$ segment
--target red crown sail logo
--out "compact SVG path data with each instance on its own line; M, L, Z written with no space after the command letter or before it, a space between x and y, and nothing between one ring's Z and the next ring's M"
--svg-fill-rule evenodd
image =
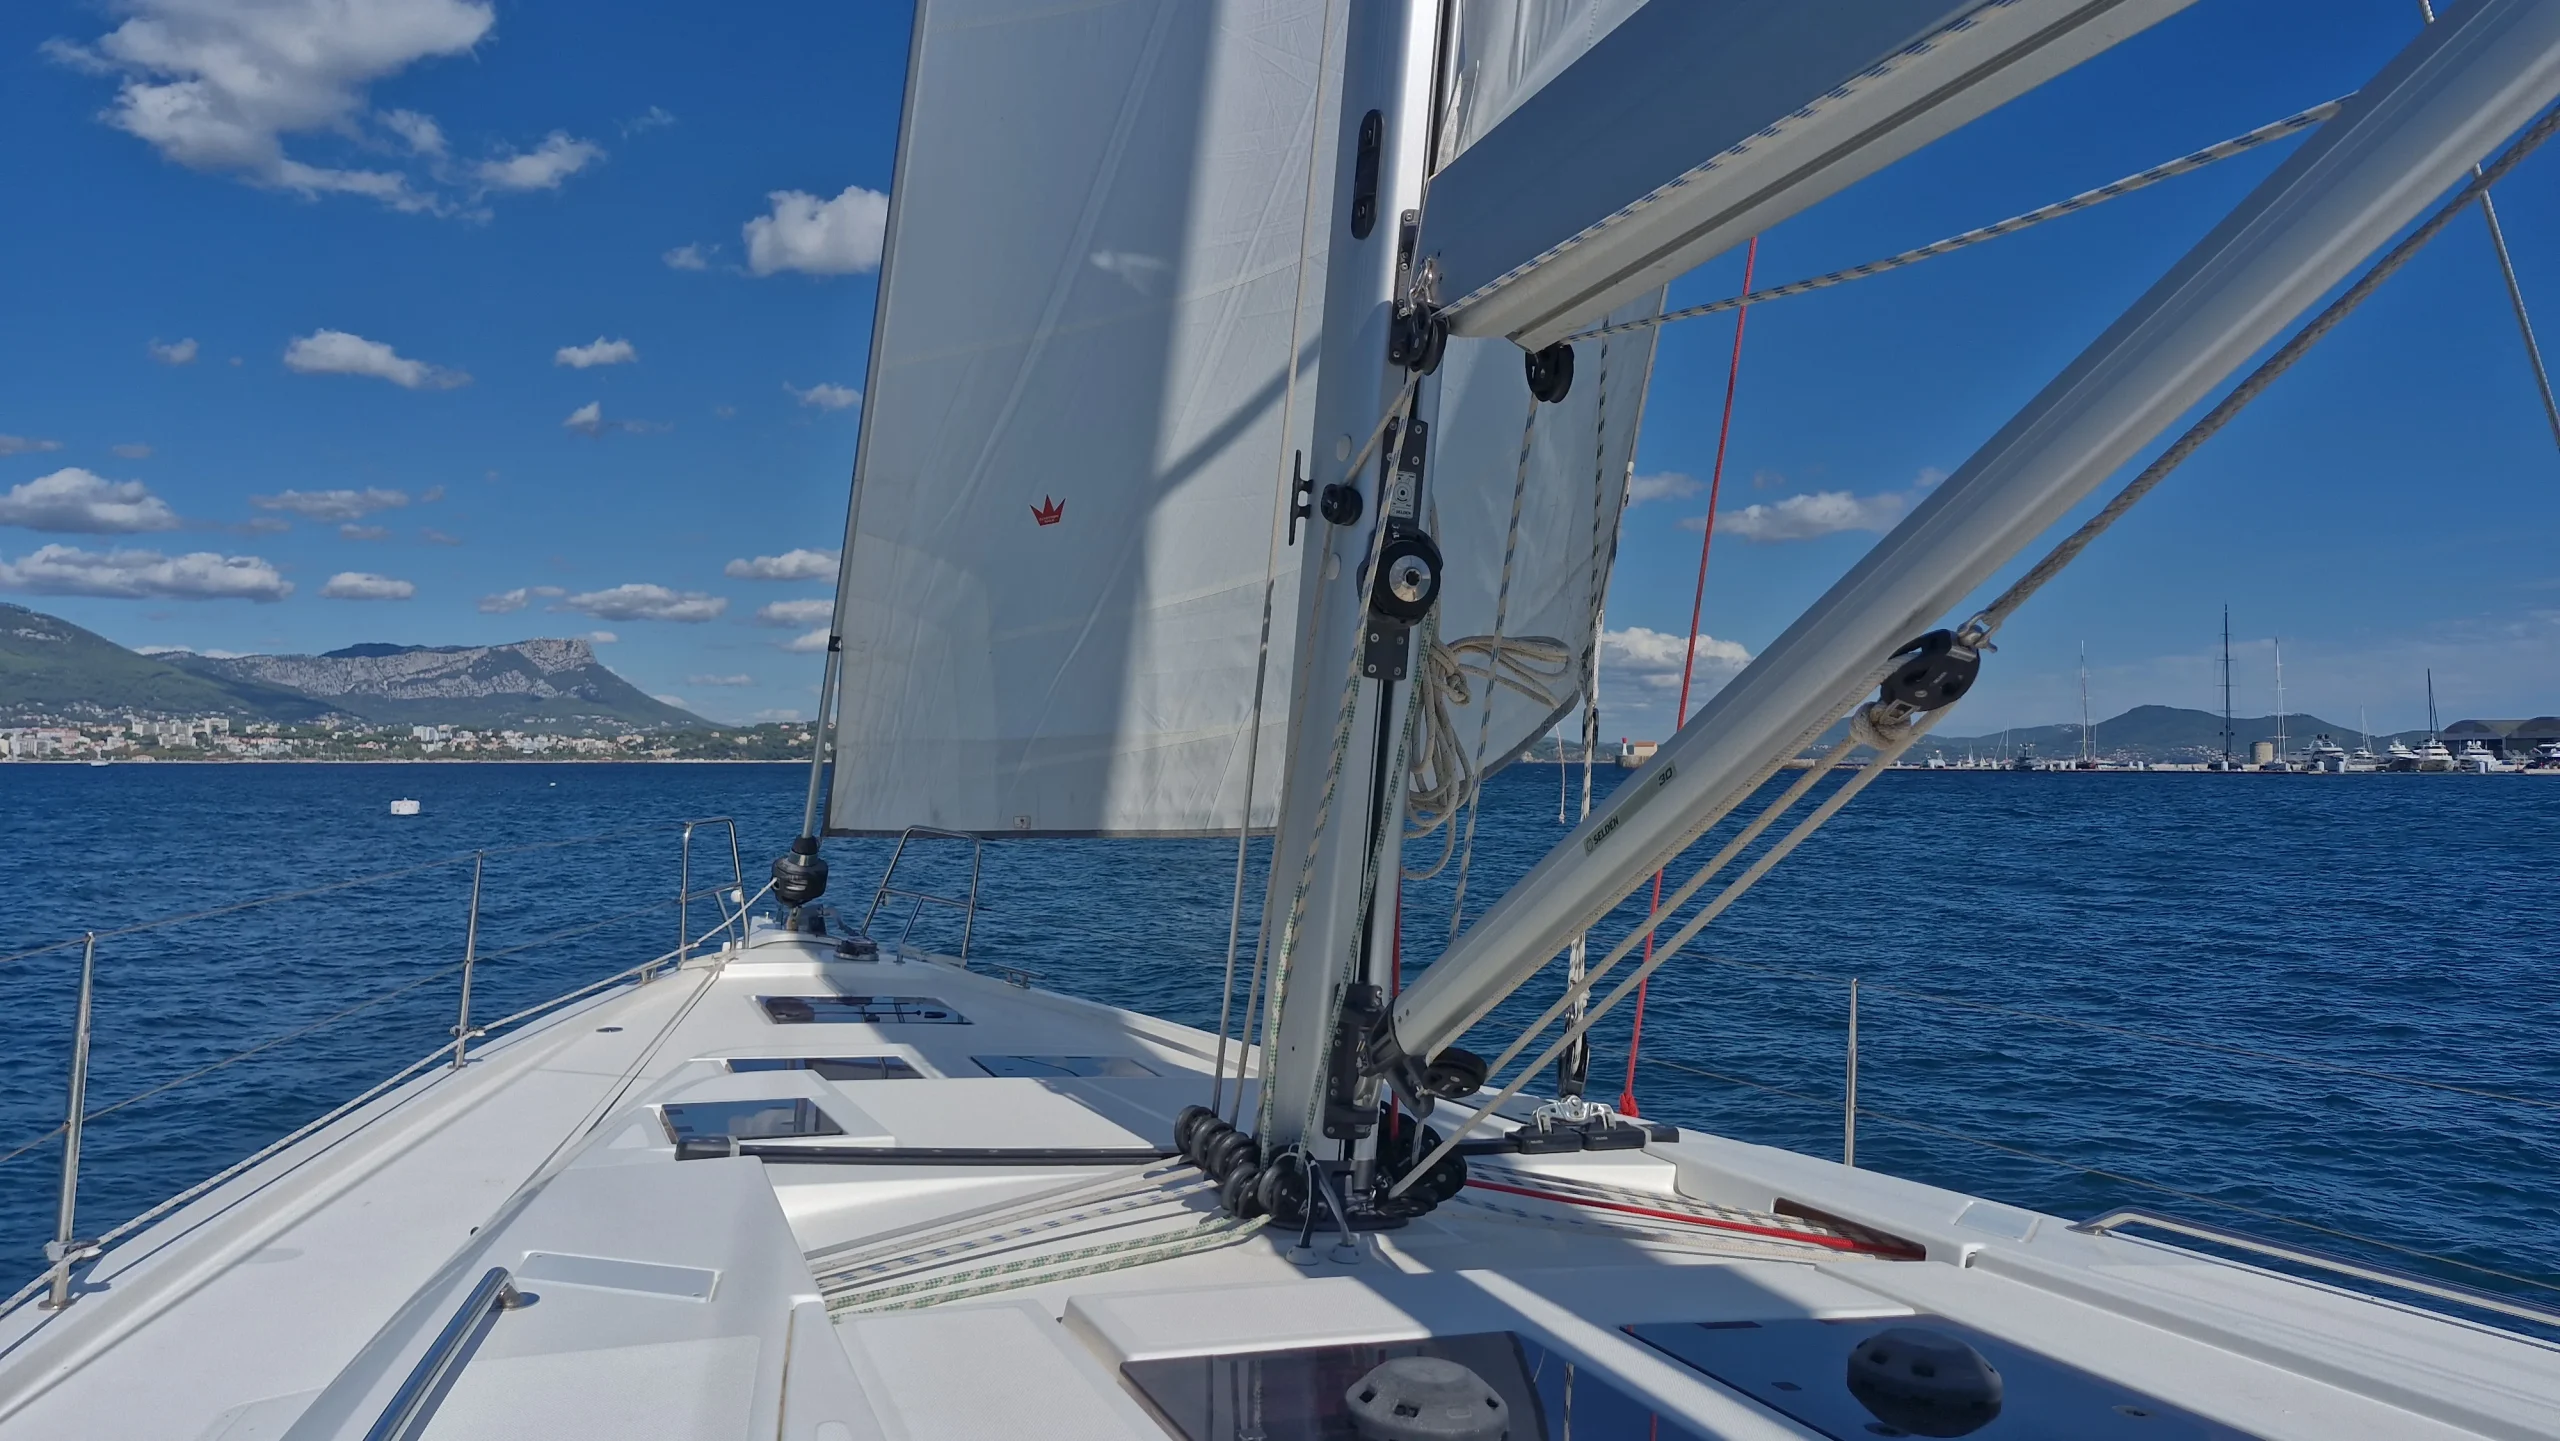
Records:
M1037 526L1048 526L1060 523L1063 516L1063 503L1055 500L1044 494L1042 505L1031 507Z

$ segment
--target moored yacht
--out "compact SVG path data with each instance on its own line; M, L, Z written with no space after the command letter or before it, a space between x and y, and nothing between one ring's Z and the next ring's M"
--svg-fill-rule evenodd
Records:
M712 892L719 921L666 956L487 1028L461 1018L450 1047L158 1210L86 1236L76 1210L90 978L83 978L54 1265L0 1312L0 1438L1087 1440L1950 1437L2447 1438L2560 1436L2560 1349L2513 1326L2560 1327L2560 1313L2170 1214L2062 1218L1857 1167L1853 1088L1838 1162L1623 1114L1587 1096L1588 1033L1963 700L2006 619L2367 292L2356 266L2426 243L2538 142L2560 83L2560 4L2475 0L2434 22L2358 94L2241 136L2300 141L2217 228L1612 791L1423 967L1402 956L1401 879L1468 861L1484 771L1578 709L1593 753L1600 618L1667 281L2181 8L2179 0L1596 5L1564 24L1542 6L1245 0L1059 5L927 0L919 8L803 832L753 893L741 865ZM967 954L978 899L877 888L962 915L958 950L939 954L829 912L825 839L864 833L975 849L985 836L1233 836L1238 934L1214 1031L1053 994ZM2277 350L2092 519L1979 611L1967 599L2270 346ZM1559 998L1517 1035L1487 1017L1542 977ZM1253 834L1272 835L1258 941L1242 901ZM1158 965L1137 928L1053 939Z

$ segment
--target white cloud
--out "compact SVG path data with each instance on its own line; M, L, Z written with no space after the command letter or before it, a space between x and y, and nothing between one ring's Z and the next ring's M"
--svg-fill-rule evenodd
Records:
M121 458L135 460L145 459L153 455L153 448L146 443L132 442L115 444L109 447L111 452Z
M283 358L288 369L305 374L341 374L381 378L410 389L449 389L470 383L468 373L399 356L392 346L343 331L324 329L290 341Z
M419 533L419 538L426 543L448 546L456 546L462 543L460 538L435 528L422 528Z
M56 533L112 534L164 531L178 527L178 517L140 481L110 481L79 467L62 469L11 488L0 496L0 524Z
M751 720L758 723L775 722L806 722L809 718L808 710L800 708L761 709L751 715Z
M502 614L523 610L534 597L559 597L567 593L557 586L520 587L520 588L481 597L476 607L483 614Z
M832 383L819 383L804 390L785 382L783 388L797 399L803 406L828 410L841 410L857 404L861 398L860 391Z
M554 130L532 150L483 161L473 168L474 177L487 189L510 192L557 189L564 180L604 157L603 149L592 142Z
M754 617L757 624L781 628L797 628L831 623L834 607L833 600L805 599L775 602L760 607Z
M1848 491L1824 491L1787 497L1774 503L1761 503L1718 513L1717 525L1754 542L1780 542L1810 539L1850 531L1880 532L1891 528L1927 492L1946 478L1946 472L1934 467L1923 467L1907 490L1858 496ZM1682 521L1683 529L1703 529L1703 516Z
M606 339L600 336L594 342L585 345L562 347L555 351L555 364L581 369L636 362L639 357L635 346L626 339Z
M688 684L713 687L747 687L756 683L752 675L742 674L723 675L705 674L687 676Z
M698 243L693 243L671 249L662 254L662 261L672 269L699 271L709 268L704 246Z
M446 493L446 489L441 483L429 487L418 497L421 504L432 504L442 500Z
M171 557L149 550L116 550L100 553L50 543L16 562L0 560L0 589L42 594L134 598L218 599L235 598L268 603L290 594L294 587L264 558L200 552Z
M1663 499L1687 497L1701 490L1701 482L1685 473L1667 472L1650 475L1635 475L1630 477L1627 488L1627 499L1630 506Z
M311 195L351 192L407 211L439 208L397 171L319 167L288 157L282 141L287 134L347 133L364 110L366 87L421 60L467 54L494 23L494 6L475 0L268 0L253 4L213 4L198 0L124 0L124 22L88 47L55 41L44 48L54 59L82 70L121 77L118 94L103 119L155 147L164 157L195 170L235 174L253 184ZM412 123L407 133L414 149L422 132Z
M1603 631L1601 671L1604 678L1623 679L1632 674L1643 686L1676 694L1680 683L1686 636L1639 627ZM1752 657L1740 643L1702 634L1696 639L1691 689L1692 707L1748 664Z
M62 449L60 441L37 439L0 433L0 456L47 452Z
M839 565L836 552L807 549L792 549L779 555L732 559L724 566L724 573L731 578L776 581L793 581L833 578Z
M364 572L342 572L332 576L319 591L322 597L349 600L407 600L414 597L417 588L412 582Z
M395 109L378 114L376 118L380 124L403 140L416 155L441 158L447 151L446 139L438 123L430 117L419 112L403 109Z
M147 349L153 359L165 365L180 366L191 364L197 359L199 351L198 342L191 338L184 338L176 342L166 344L156 339L148 343Z
M628 583L614 587L566 596L557 608L612 621L651 620L697 623L711 621L726 611L727 599L698 592L680 592L664 586L647 583Z
M651 433L670 429L668 423L609 418L603 414L600 402L591 401L572 412L562 423L563 427L591 437L598 437L607 432Z
M1909 498L1902 492L1887 492L1861 497L1846 491L1824 491L1788 497L1775 503L1756 503L1738 510L1720 512L1719 527L1755 542L1778 542L1810 539L1850 531L1880 531L1890 528L1906 510ZM1701 528L1702 518L1683 523L1689 529Z
M654 103L641 115L620 125L619 130L625 137L677 124L677 117Z
M339 533L343 539L362 541L375 541L387 538L391 532L385 527L374 525L361 525L353 523L344 523L339 528Z
M285 490L270 496L250 496L251 504L263 510L288 512L319 521L353 521L375 511L402 508L409 504L409 495L397 489L367 488L362 490L336 489L321 491Z
M599 629L587 633L584 638L592 644L611 644L618 643L620 637L614 631Z
M830 201L797 190L770 192L771 212L747 221L742 228L747 247L749 271L758 277L791 270L820 275L867 272L876 269L881 257L888 201L886 194L850 185Z
M780 644L780 648L790 653L820 653L826 650L830 633L827 627L819 627Z

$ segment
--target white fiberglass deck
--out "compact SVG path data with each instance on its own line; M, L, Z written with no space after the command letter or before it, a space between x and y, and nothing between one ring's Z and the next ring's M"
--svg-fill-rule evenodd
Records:
M1213 1039L1190 1029L1022 988L927 958L838 961L831 948L770 931L655 982L591 1000L385 1097L110 1252L60 1314L26 1306L0 1321L0 1438L364 1438L490 1270L504 1267L531 1304L476 1313L411 1434L440 1438L1118 1438L1312 1435L1290 1409L1401 1346L1517 1357L1523 1404L1579 1406L1578 1434L1758 1438L1896 1434L1842 1420L1838 1353L1909 1317L1973 1336L2009 1377L2008 1409L1981 1436L2560 1437L2560 1350L2509 1334L1823 1161L1693 1134L1628 1152L1476 1157L1469 1191L1411 1226L1293 1264L1288 1236L1221 1217L1214 1188L1165 1149L1179 1108L1205 1099ZM806 1160L731 1154L679 1160L667 1124L732 1124L742 1104L826 1133L755 1143L815 1147ZM1866 1230L1916 1244L1925 1260L1882 1256ZM931 1147L1046 1153L1031 1158L919 1156ZM758 1068L753 1061L813 1059L864 1065ZM829 997L873 997L860 1021Z

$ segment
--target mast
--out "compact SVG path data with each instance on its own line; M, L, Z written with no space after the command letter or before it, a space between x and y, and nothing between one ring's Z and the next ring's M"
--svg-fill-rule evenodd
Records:
M2223 769L2227 772L2233 767L2235 737L2233 717L2232 662L2230 642L2230 625L2229 608L2227 604L2223 608L2221 675L2223 710L2221 737Z
M2280 767L2288 765L2285 705L2285 691L2282 672L2280 636L2273 639L2276 706L2275 760Z
M2432 685L2432 668L2426 670L2427 709L2428 713L2428 729L2431 743L2440 740L2440 733L2436 700Z
M1375 1111L1328 1094L1328 1070L1346 1011L1382 1004L1394 928L1392 894L1401 863L1399 846L1406 786L1390 769L1403 731L1411 636L1367 623L1372 607L1370 561L1397 535L1379 536L1381 524L1413 529L1428 461L1433 386L1421 384L1404 416L1390 420L1409 375L1388 353L1426 171L1440 7L1406 0L1352 0L1348 12L1314 424L1316 520L1299 593L1298 682L1292 689L1288 773L1263 914L1273 931L1274 975L1257 1130L1265 1166L1301 1143L1328 1165L1346 1161ZM1428 587L1436 596L1438 556L1432 552Z
M1741 803L1774 763L1856 704L1882 664L1926 631L2383 246L2500 140L2529 122L2560 88L2560 8L2516 0L2483 0L2427 29L2026 407L1686 724L1589 820L1574 829L1401 996L1370 1049L1372 1068L1393 1071L1452 1043L1628 893Z
M2094 749L2092 739L2085 640L2081 644L2079 680L2081 711L2081 762L2084 769L2094 767Z

